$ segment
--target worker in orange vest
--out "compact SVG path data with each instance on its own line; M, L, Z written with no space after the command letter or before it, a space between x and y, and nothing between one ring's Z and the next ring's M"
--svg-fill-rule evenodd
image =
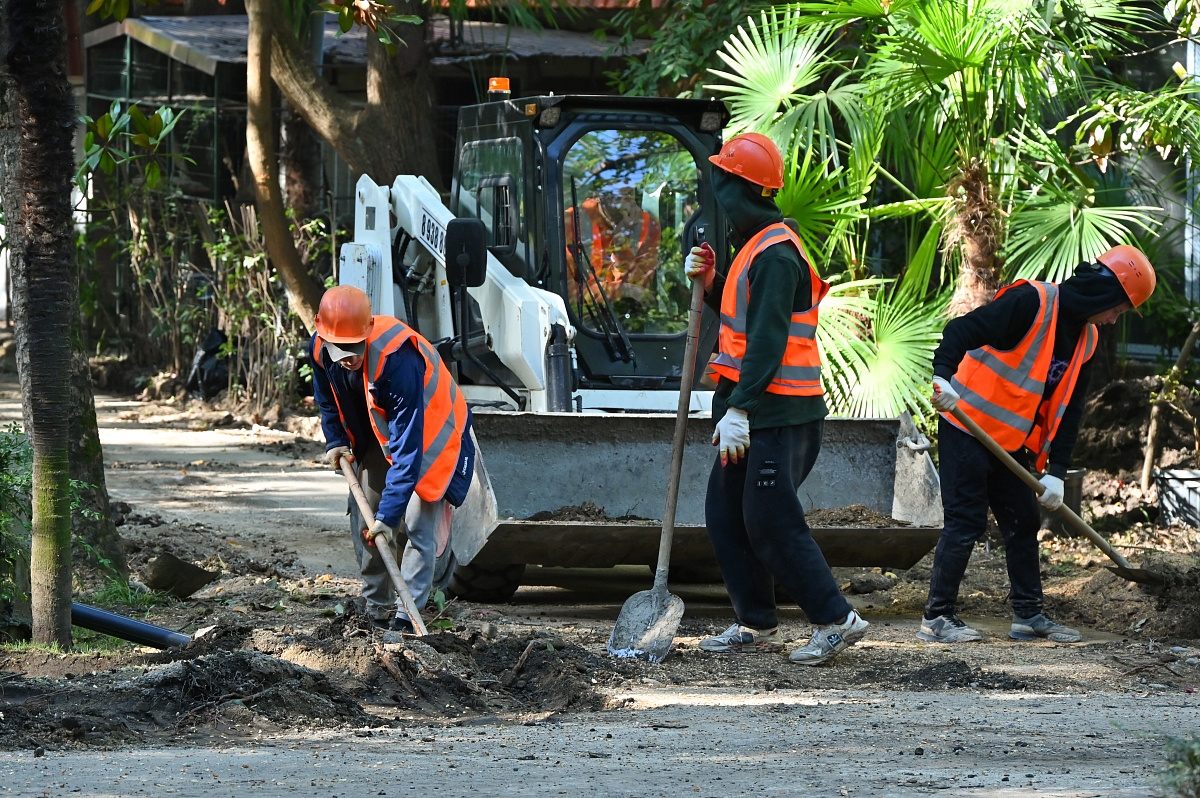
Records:
M706 500L706 525L737 619L724 633L700 641L701 650L726 653L782 650L775 596L777 580L817 627L807 644L790 653L790 661L809 666L825 663L862 638L869 626L846 601L807 525L797 491L817 460L826 414L816 336L819 303L830 289L813 267L798 237L786 224L773 198L784 183L782 154L769 138L750 132L733 138L711 159L714 193L741 244L726 276L715 274L715 253L706 245L692 249L684 265L690 278L704 281L707 302L720 313L719 354L711 365L719 379L711 408L716 427L712 441L720 449L711 473Z
M309 351L313 372L314 399L320 408L322 426L327 442L327 460L336 470L343 458L356 463L359 479L375 516L370 536L383 532L396 555L406 538L400 572L420 609L430 597L437 558L448 549L452 508L464 502L473 476L475 454L470 413L461 391L431 344L407 325L392 317L373 315L367 293L353 286L336 286L323 294ZM394 588L376 547L365 534L367 526L355 502L350 500L351 530L360 568L368 614L377 625L412 632L408 614L396 610Z
M1073 276L1060 284L1021 280L1001 290L990 303L949 322L934 356L933 405L939 412L939 460L945 523L935 554L928 600L918 637L929 642L956 643L980 640L980 635L956 615L959 587L975 544L985 534L989 506L1004 538L1014 616L1009 637L1019 640L1080 641L1081 633L1050 620L1044 613L1037 535L1041 523L1038 503L1052 511L1063 503L1065 475L1071 464L1100 324L1113 324L1124 311L1141 306L1155 290L1156 273L1144 253L1124 244L1077 268ZM957 406L1022 464L1046 472L1041 481L1046 491L1039 497L949 414Z
M642 303L650 297L658 262L658 252L661 241L661 226L653 216L636 204L634 188L626 186L603 202L598 197L589 197L580 203L588 222L590 254L589 263L592 272L603 287L610 301L626 298ZM567 256L569 297L575 300L578 289L575 257L569 246ZM567 208L565 218L567 241L574 243L574 208Z

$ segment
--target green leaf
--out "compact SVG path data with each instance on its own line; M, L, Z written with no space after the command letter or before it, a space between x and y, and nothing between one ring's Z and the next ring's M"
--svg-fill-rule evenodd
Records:
M99 164L100 170L106 174L112 174L115 169L117 164L108 150L104 150L100 155Z
M352 13L349 6L342 6L339 12L338 19L340 32L344 34L350 31L354 24Z
M138 133L144 134L149 132L149 126L145 115L137 104L131 104L127 111L134 130Z
M145 133L139 133L131 137L132 142L140 147L147 149L151 149L153 145L149 135Z
M88 6L85 13L87 15L91 15L97 11L105 4L106 0L93 0Z
M147 186L151 189L155 189L158 185L161 177L161 171L157 162L152 160L146 167L145 176Z

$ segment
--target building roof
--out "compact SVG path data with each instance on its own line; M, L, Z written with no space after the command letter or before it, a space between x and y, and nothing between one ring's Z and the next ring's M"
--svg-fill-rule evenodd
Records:
M88 48L121 36L127 36L207 74L215 74L220 63L245 64L247 55L248 19L244 14L195 17L142 17L111 24L84 35L84 46ZM568 58L601 58L609 55L610 45L586 33L548 29L532 30L496 23L469 21L462 23L462 40L451 47L450 22L445 15L435 15L428 25L427 40L432 46L435 59L443 62L495 53L517 58L550 56ZM325 22L324 63L362 66L366 64L366 32L359 27L339 37L335 18L331 14ZM649 44L640 42L624 54L641 54Z

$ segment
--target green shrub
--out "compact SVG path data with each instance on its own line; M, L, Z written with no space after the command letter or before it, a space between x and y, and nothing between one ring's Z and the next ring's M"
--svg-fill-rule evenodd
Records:
M1200 733L1184 737L1167 737L1166 742L1166 752L1167 766L1161 775L1165 795L1175 798L1200 798Z

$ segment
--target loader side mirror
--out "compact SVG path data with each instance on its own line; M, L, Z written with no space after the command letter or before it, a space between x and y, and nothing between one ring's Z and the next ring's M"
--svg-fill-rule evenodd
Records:
M478 219L459 218L447 222L445 238L445 265L448 285L454 291L461 287L478 287L484 283L486 272L487 253L486 244L486 229L484 223Z

